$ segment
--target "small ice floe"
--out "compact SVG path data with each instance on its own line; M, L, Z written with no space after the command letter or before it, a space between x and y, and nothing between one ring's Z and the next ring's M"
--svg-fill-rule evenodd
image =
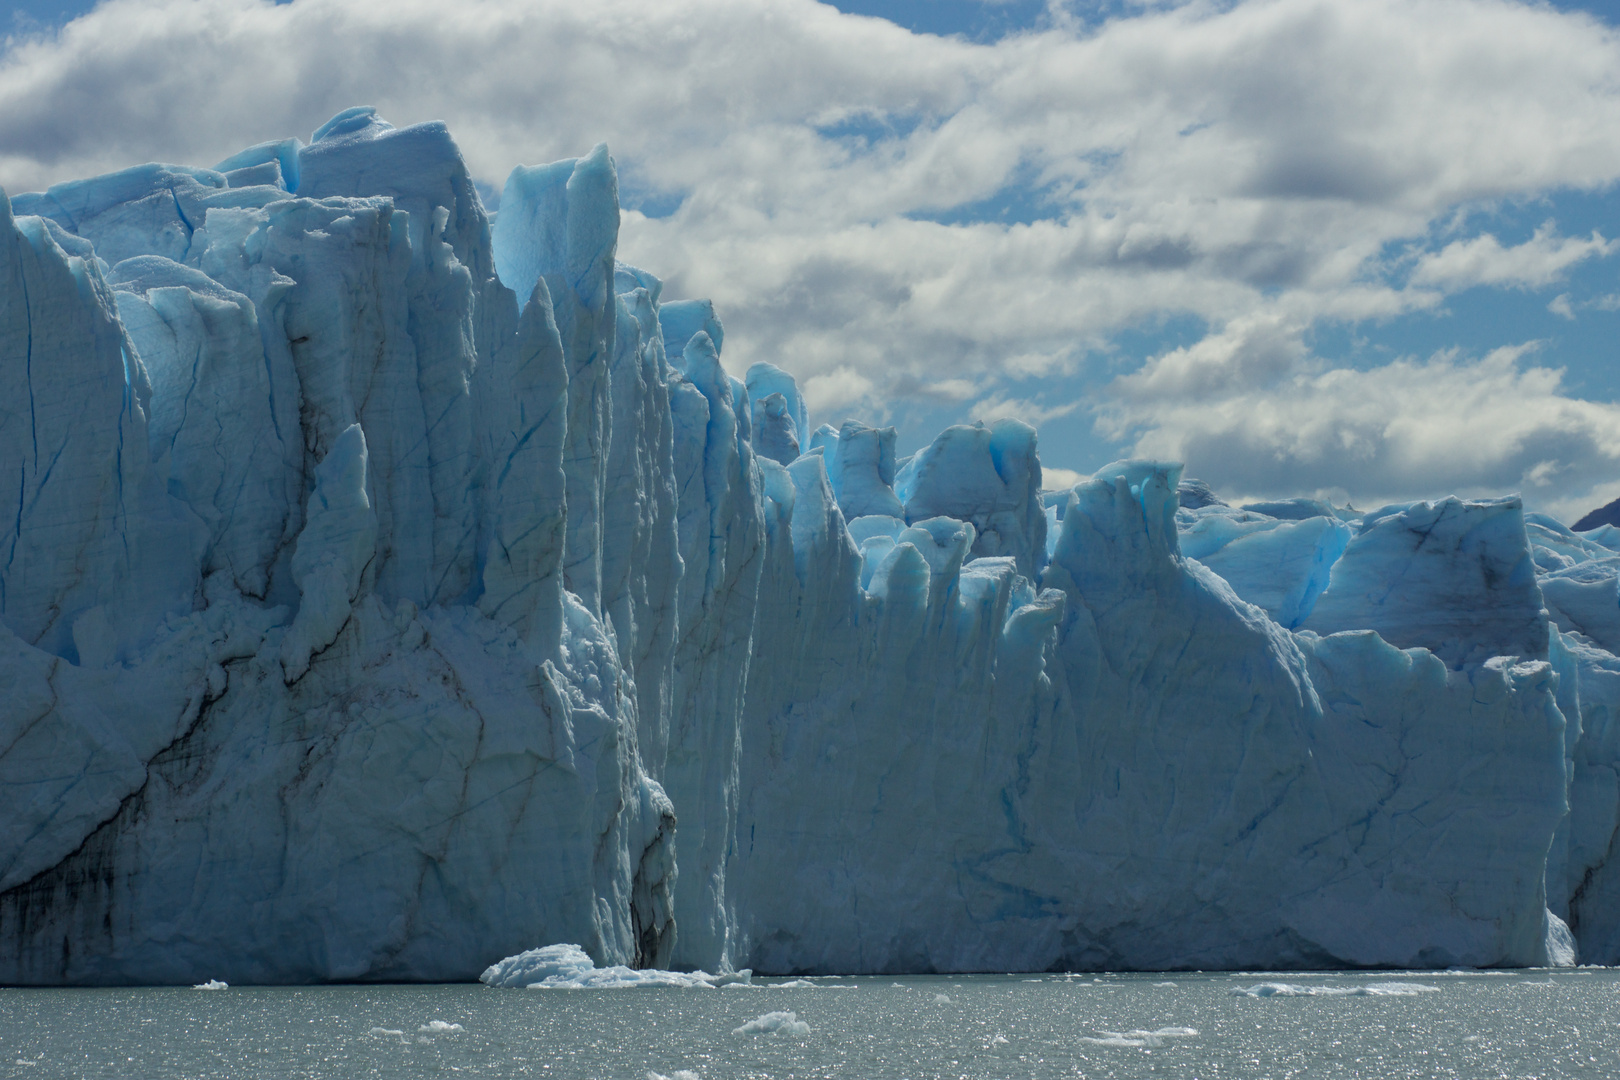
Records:
M1199 1034L1197 1030L1189 1027L1167 1026L1154 1031L1136 1030L1125 1032L1112 1032L1099 1030L1096 1037L1081 1037L1081 1041L1094 1045L1119 1048L1150 1048L1164 1046L1164 1039L1193 1037Z
M810 1034L810 1028L807 1023L798 1020L794 1011L774 1011L762 1015L734 1029L731 1034L746 1034L750 1035L773 1034L796 1036L804 1036Z
M507 957L485 969L479 980L493 987L522 987L530 989L612 989L640 987L712 988L735 984L749 984L752 971L745 970L732 974L713 975L700 971L687 973L647 969L638 970L621 965L598 968L581 947L573 944L554 944Z
M368 1034L374 1036L392 1037L405 1038L405 1032L401 1029L391 1029L379 1026L375 1026L369 1029Z
M419 1026L418 1032L423 1034L440 1035L464 1032L464 1027L458 1023L449 1023L436 1019Z
M1229 992L1233 996L1256 998L1282 997L1345 996L1400 997L1439 992L1439 987L1424 984L1403 982L1384 982L1353 986L1307 985L1280 983L1263 983L1248 987L1232 987Z
M806 978L795 978L784 983L732 983L732 986L749 986L754 989L855 989L860 984L854 983L814 983Z
M952 1000L949 996L943 993L934 993L934 999L935 1003L942 1004L951 1004Z
M690 1070L678 1070L668 1076L649 1070L646 1080L699 1080L698 1074Z
M211 991L228 989L228 984L224 981L216 979L209 979L208 981L194 985L192 988L198 990L207 990Z
M1175 982L1165 981L1167 982L1159 982L1152 984L1155 988L1174 988L1180 985Z

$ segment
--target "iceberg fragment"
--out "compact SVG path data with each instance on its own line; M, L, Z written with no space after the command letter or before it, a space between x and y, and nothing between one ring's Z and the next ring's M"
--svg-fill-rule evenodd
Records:
M1232 996L1255 998L1284 997L1407 997L1439 992L1441 988L1424 984L1401 982L1381 982L1358 986L1306 985L1279 983L1262 983L1247 987L1234 987L1229 992Z
M803 1037L810 1034L811 1029L808 1024L798 1019L794 1011L776 1011L767 1013L747 1022L733 1030L734 1035L744 1034L749 1035L772 1034Z
M1152 1031L1142 1030L1135 1030L1128 1032L1113 1032L1099 1030L1097 1037L1081 1037L1080 1041L1094 1045L1121 1048L1156 1048L1165 1045L1164 1039L1196 1037L1199 1033L1196 1029L1182 1026L1166 1026Z
M708 988L749 982L752 974L747 971L724 975L711 975L702 971L678 972L650 969L633 969L620 964L598 968L584 950L574 944L559 944L526 951L506 958L487 968L479 977L481 982L493 987L518 987L530 989L619 989L649 987Z

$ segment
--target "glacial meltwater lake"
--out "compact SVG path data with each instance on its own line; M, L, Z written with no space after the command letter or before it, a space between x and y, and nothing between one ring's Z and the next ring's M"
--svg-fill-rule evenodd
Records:
M479 985L357 986L302 988L0 990L0 1076L177 1078L500 1077L703 1080L815 1078L1234 1077L1251 1078L1620 1077L1620 969L1565 969L1488 973L1193 974L889 977L761 981L753 986L712 989L496 990Z

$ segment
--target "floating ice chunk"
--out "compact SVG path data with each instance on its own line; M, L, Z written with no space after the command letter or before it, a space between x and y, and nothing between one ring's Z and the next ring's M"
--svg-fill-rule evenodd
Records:
M1415 996L1427 993L1438 992L1440 988L1424 984L1401 982L1374 983L1358 986L1302 985L1272 982L1258 984L1248 987L1234 987L1228 992L1233 996L1256 998L1282 997L1395 996Z
M1167 1026L1152 1031L1136 1030L1121 1033L1099 1030L1098 1037L1081 1037L1081 1041L1095 1045L1122 1048L1160 1047L1165 1039L1193 1037L1200 1033L1191 1027Z
M193 985L193 989L202 990L223 990L228 988L228 984L222 980L214 979L210 979L205 982Z
M368 1030L368 1035L405 1038L405 1032L400 1029L391 1029L378 1026L374 1026Z
M436 1019L419 1026L418 1032L426 1034L447 1034L464 1032L465 1028L461 1024L441 1021Z
M485 970L480 977L481 981L492 986L519 986L544 979L576 979L595 971L594 961L578 946L570 944L556 944L507 957Z
M951 1004L952 1000L949 996L943 993L936 993L934 996L934 1002L942 1004Z
M786 982L771 984L746 984L752 987L758 988L795 989L858 989L858 984L819 983L806 979L795 979Z
M795 1013L791 1011L774 1011L762 1015L734 1029L732 1034L775 1034L797 1036L804 1036L810 1034L810 1029L807 1023L798 1020Z
M699 1080L698 1074L690 1070L678 1070L668 1077L655 1071L649 1071L647 1075L647 1080Z
M531 989L610 989L655 986L686 988L699 987L711 988L737 983L749 984L752 972L745 970L732 974L713 975L700 971L688 973L649 969L639 970L620 965L598 968L580 946L572 944L556 944L507 957L486 969L479 980L493 987L523 987Z

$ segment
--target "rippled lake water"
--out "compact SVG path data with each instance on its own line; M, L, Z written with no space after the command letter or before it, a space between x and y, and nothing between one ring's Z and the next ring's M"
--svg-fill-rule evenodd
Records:
M222 989L0 990L0 1075L40 1080L49 1077L517 1077L699 1080L816 1078L1231 1077L1253 1078L1620 1077L1620 969L1580 969L1502 973L1227 974L917 977L761 981L764 985L716 989L496 990L477 985Z

